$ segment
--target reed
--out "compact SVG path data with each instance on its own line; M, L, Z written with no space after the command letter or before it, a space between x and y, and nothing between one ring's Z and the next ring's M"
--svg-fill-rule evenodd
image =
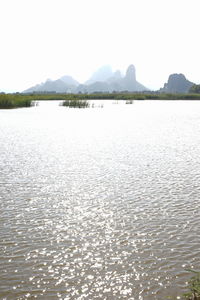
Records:
M87 101L92 100L98 99L111 100L111 99L116 100L126 100L124 101L141 100L200 100L200 94L164 94L156 92L142 93L115 92L111 93L104 93L82 94L50 94L46 93L42 94L33 93L27 94L23 94L18 93L12 94L0 94L0 109L14 108L21 107L29 107L34 104L34 101L45 100L63 100L63 106L83 108L91 106Z
M200 300L200 272L189 269L185 270L191 272L195 274L190 280L188 283L189 292L185 293L183 296L188 300Z
M0 109L8 109L24 107L28 107L32 106L32 99L28 98L30 97L19 96L21 95L9 94L1 94L0 97Z
M89 107L89 105L88 101L84 100L74 99L70 99L72 100L66 100L61 104L64 106L72 108L85 108Z
M126 100L126 104L133 104L134 103L133 100Z

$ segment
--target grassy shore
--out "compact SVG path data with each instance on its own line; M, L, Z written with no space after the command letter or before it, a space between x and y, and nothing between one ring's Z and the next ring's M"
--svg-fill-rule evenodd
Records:
M43 100L62 100L66 102L66 106L70 106L70 103L65 101L70 101L72 104L74 100L80 100L82 101L99 99L106 100L128 100L126 101L135 100L200 100L200 94L171 94L149 93L105 93L83 94L56 94L58 93L52 94L34 94L36 93L30 94L21 94L17 93L15 94L0 94L0 109L6 109L22 107L30 107L34 101Z
M89 100L102 99L107 100L111 99L116 100L200 100L200 94L180 94L148 93L95 93L93 94L31 94L23 95L23 97L28 97L32 99L33 100L83 100Z
M32 105L32 99L28 97L24 97L23 95L9 94L0 94L0 109L10 109L14 108L29 107Z

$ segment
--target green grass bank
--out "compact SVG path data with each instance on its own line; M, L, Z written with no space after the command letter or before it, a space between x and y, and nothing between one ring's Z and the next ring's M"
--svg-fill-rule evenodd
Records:
M12 94L6 94L2 93L0 96L0 109L7 109L23 107L30 107L34 101L45 100L61 100L65 101L66 106L70 106L70 103L75 103L72 101L78 100L82 100L82 101L99 99L106 100L164 100L200 100L200 94L196 93L197 94L178 94L144 93L104 93L82 94L56 94L58 93L52 94L45 93L37 94L34 93L30 94L22 94L18 93ZM80 102L76 102L77 106L81 103Z

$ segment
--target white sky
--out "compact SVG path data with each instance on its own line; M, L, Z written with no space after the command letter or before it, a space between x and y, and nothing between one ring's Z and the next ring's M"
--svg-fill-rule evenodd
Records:
M0 51L0 91L10 92L21 91L31 86L44 81L48 78L56 79L64 75L70 75L80 82L87 80L96 69L105 64L110 64L114 70L119 69L125 71L129 64L135 64L137 81L152 89L158 89L166 82L170 73L184 73L187 78L196 83L200 83L200 44L199 40L200 30L200 0L0 0L0 36L1 40Z

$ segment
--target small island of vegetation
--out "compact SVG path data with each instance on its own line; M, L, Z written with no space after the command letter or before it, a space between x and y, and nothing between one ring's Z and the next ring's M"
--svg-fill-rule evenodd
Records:
M64 106L72 108L85 108L89 107L89 104L87 100L71 99L73 100L65 100L62 104L62 106Z

